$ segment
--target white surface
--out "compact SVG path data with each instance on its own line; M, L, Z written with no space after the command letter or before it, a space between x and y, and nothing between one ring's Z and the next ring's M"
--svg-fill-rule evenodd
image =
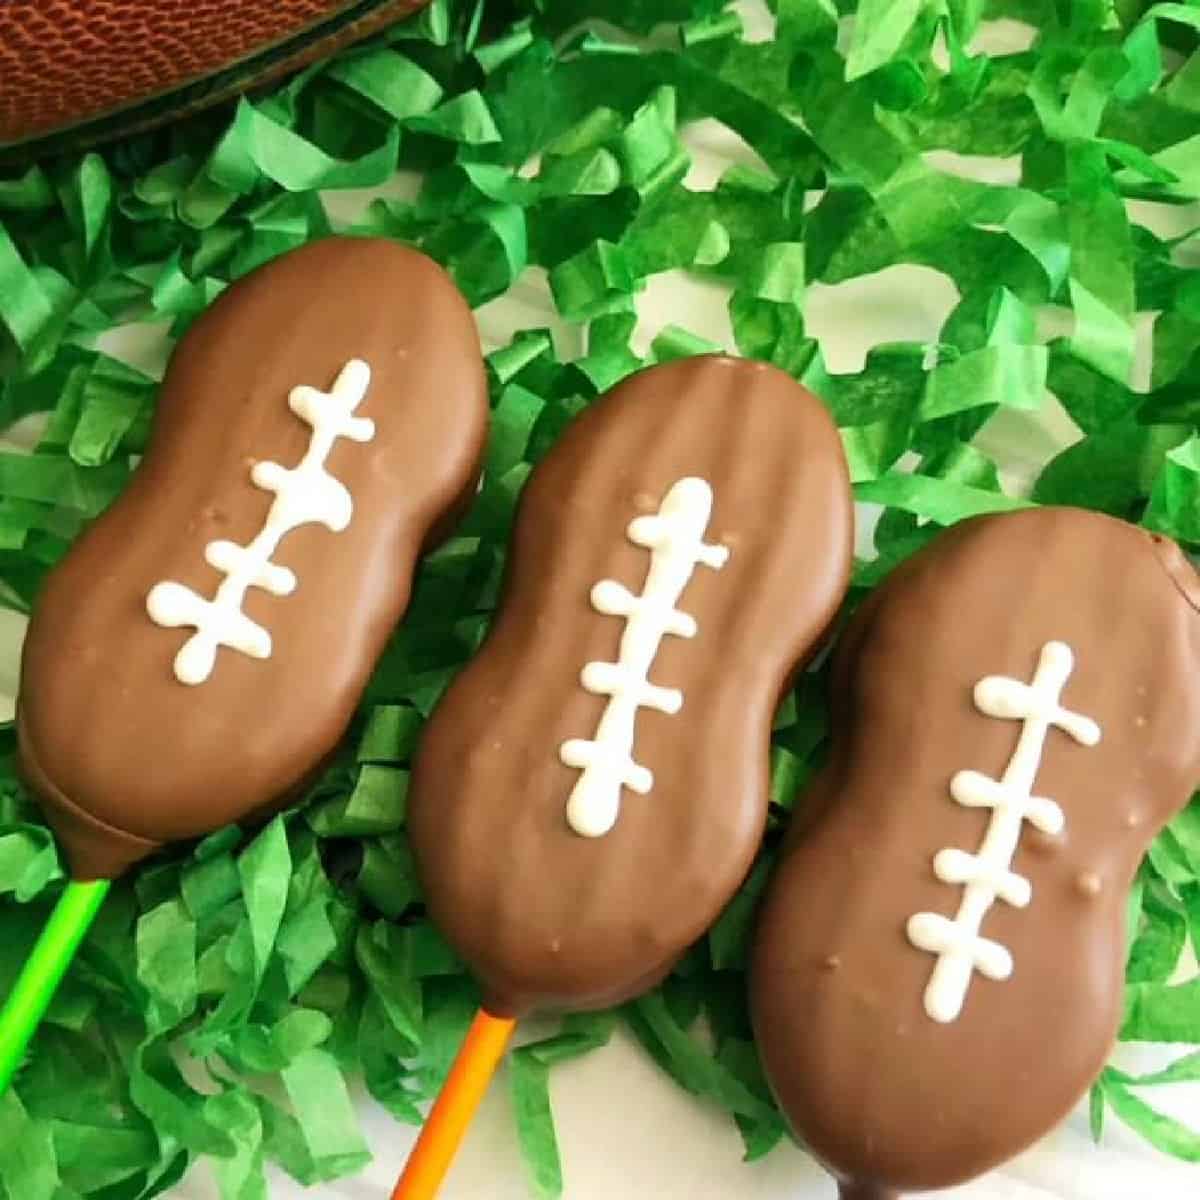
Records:
M552 1087L570 1200L832 1200L834 1185L806 1156L791 1146L781 1147L760 1164L742 1165L740 1139L728 1117L682 1092L622 1032L607 1049L555 1070ZM1161 1156L1110 1116L1101 1148L1093 1147L1082 1108L1067 1124L1000 1172L937 1196L959 1200L1182 1200L1200 1192L1200 1169ZM835 287L811 286L806 309L807 328L820 339L831 371L859 371L868 346L892 340L933 340L958 297L950 279L924 268L897 267ZM502 1068L446 1184L443 1200L529 1200L514 1134L505 1072ZM676 272L653 278L639 300L641 319L634 341L641 352L664 325L680 324L733 351L725 288ZM981 433L980 447L999 458L1008 487L1026 487L1041 463L1078 434L1050 396L1041 414L1000 413ZM477 314L486 349L502 345L519 329L552 327L560 354L579 355L581 331L556 321L544 271L530 268L506 296L481 308ZM315 1190L330 1200L384 1200L414 1140L416 1131L397 1124L364 1096L360 1108L376 1162L358 1178ZM688 185L708 187L728 162L754 160L747 148L712 122L702 122L687 133L696 159ZM158 374L164 358L160 326L131 328L104 338L104 348ZM19 650L21 619L0 611L0 715L11 709ZM1200 1085L1177 1085L1148 1093L1147 1099L1173 1114L1200 1125ZM1162 235L1194 227L1196 212L1135 205L1135 215ZM203 1165L170 1194L178 1200L215 1200L218 1193ZM1122 1047L1120 1065L1135 1070L1160 1067L1164 1054ZM339 221L352 218L372 193L331 197L330 210ZM982 171L1002 178L1011 164L967 161L937 162L939 169ZM273 1200L294 1200L311 1194L277 1173L269 1190ZM412 195L414 181L404 176L385 191ZM1020 41L1023 28L1013 25L1006 36ZM1145 377L1147 357L1143 340L1140 369Z
M727 1116L696 1102L667 1080L625 1035L605 1049L556 1070L551 1081L563 1155L567 1200L834 1200L834 1184L803 1153L783 1145L762 1162L747 1166L740 1161L741 1143ZM1082 1111L1043 1143L1002 1170L962 1188L927 1195L933 1200L1179 1200L1197 1195L1200 1169L1158 1156L1131 1133L1112 1122L1101 1148L1093 1147ZM506 1076L502 1068L442 1192L444 1200L530 1200L513 1134ZM367 1101L361 1106L376 1161L358 1178L322 1188L320 1194L333 1200L386 1200L416 1132L397 1124ZM202 1167L172 1193L178 1200L216 1200L217 1192ZM301 1200L305 1191L278 1174L271 1183L272 1200ZM1200 1112L1200 1100L1192 1100L1192 1113Z

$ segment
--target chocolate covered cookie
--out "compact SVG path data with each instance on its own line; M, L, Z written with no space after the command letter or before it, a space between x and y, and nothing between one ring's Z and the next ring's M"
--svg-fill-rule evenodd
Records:
M330 238L278 258L234 284L194 323L174 353L164 382L148 450L123 496L88 529L49 578L37 603L24 648L18 726L21 765L60 837L76 878L111 878L165 842L199 835L233 821L264 815L293 797L336 747L387 637L406 608L418 555L473 493L488 423L486 385L472 313L446 274L427 257L389 241Z
M846 467L837 431L820 402L785 374L765 364L705 356L658 366L629 378L578 418L534 471L521 498L502 605L485 645L450 688L426 727L415 761L409 800L409 828L431 916L482 981L488 1012L514 1016L545 1005L580 1009L616 1003L653 985L708 926L742 881L759 843L767 811L769 732L778 697L832 620L847 585L853 513Z
M1144 851L1165 822L1186 804L1200 775L1200 582L1174 543L1106 516L1067 507L972 519L951 529L895 572L858 612L839 649L834 675L834 744L830 764L797 806L797 829L786 845L761 912L751 963L754 1028L772 1088L800 1138L848 1188L920 1190L950 1186L989 1170L1044 1135L1069 1112L1101 1070L1113 1044L1123 1009L1126 896Z

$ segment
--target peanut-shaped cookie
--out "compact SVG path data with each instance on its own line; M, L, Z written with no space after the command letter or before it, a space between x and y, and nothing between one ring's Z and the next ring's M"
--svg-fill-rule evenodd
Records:
M331 238L282 256L232 285L190 329L171 358L146 455L121 498L86 531L45 583L25 641L18 718L20 763L63 843L76 878L111 878L164 842L196 836L238 819L264 815L294 796L330 754L349 722L369 673L407 603L420 549L453 517L475 488L486 432L488 395L472 313L446 274L427 257L389 241Z
M834 672L834 745L829 765L797 806L797 820L764 901L752 956L753 1023L772 1088L799 1137L846 1185L905 1191L947 1187L987 1171L1045 1134L1068 1113L1100 1071L1114 1042L1123 1006L1126 895L1144 852L1164 823L1187 803L1200 774L1200 582L1174 543L1103 515L1064 507L972 519L951 529L895 572L858 612L840 646Z
M837 432L821 403L777 368L727 357L702 357L651 368L626 380L579 417L532 474L520 501L501 610L481 651L454 682L427 724L416 758L409 799L409 828L431 916L480 978L490 1012L514 1016L544 1005L584 1008L615 1003L653 985L705 929L742 882L759 842L766 816L770 728L778 697L831 622L845 590L851 554L852 511L846 466Z

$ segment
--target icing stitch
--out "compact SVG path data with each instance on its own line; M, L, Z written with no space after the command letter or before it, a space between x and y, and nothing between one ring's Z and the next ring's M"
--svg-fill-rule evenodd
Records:
M196 629L174 659L174 672L180 682L194 686L207 680L213 671L218 650L222 645L261 660L272 654L271 633L245 615L242 606L249 587L259 587L278 597L292 594L298 583L293 572L271 561L284 536L304 524L319 524L336 533L345 530L351 521L354 501L345 485L326 470L327 458L339 436L361 444L372 440L376 431L373 421L353 415L367 393L371 377L370 366L359 359L347 362L329 393L306 386L295 387L287 398L290 409L313 429L308 448L298 466L289 469L270 461L258 461L250 471L253 484L276 495L262 529L246 547L224 539L208 543L204 553L206 561L224 575L212 601L178 582L159 581L146 596L148 616L159 626Z
M941 1023L954 1021L961 1012L974 970L994 980L1007 980L1013 972L1013 956L1005 946L979 935L983 920L997 899L1021 909L1031 903L1031 882L1011 870L1025 820L1049 835L1061 834L1066 819L1058 803L1032 794L1050 728L1057 727L1083 746L1094 747L1102 736L1096 721L1061 707L1060 695L1075 665L1072 649L1060 641L1044 644L1033 680L1029 685L1008 677L986 676L974 688L974 704L984 715L1023 722L1018 743L1000 781L968 769L955 774L949 789L954 800L965 807L991 809L993 814L978 854L943 848L934 858L934 872L940 881L965 888L956 918L925 912L912 916L907 925L907 937L916 948L938 956L924 999L927 1015Z
M710 484L701 478L687 477L676 482L667 493L656 514L636 517L626 528L629 540L652 551L644 589L638 597L614 579L600 580L591 591L591 604L601 614L626 618L617 663L589 662L580 672L585 690L610 697L592 740L570 739L560 745L560 758L565 765L582 770L567 803L567 822L580 836L599 837L610 831L617 820L622 785L643 796L651 791L654 781L652 772L632 758L638 708L647 707L670 715L679 712L684 698L680 690L651 685L647 675L665 635L692 638L698 631L694 617L675 608L698 563L719 571L729 559L729 547L704 543L714 498Z

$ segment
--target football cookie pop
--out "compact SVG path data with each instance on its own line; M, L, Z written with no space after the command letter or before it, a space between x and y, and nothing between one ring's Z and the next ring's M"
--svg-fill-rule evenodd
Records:
M1174 543L1103 515L1065 507L973 519L951 529L895 572L854 618L833 667L834 744L830 763L804 799L761 911L751 969L752 1017L768 1078L799 1139L841 1180L845 1196L881 1196L952 1186L987 1171L1030 1145L1064 1118L1099 1073L1114 1043L1122 1013L1127 893L1145 850L1166 821L1187 803L1200 773L1200 581Z
M19 763L62 844L73 879L0 1019L0 1091L111 880L166 843L196 837L234 821L262 819L298 796L337 745L379 654L407 603L421 548L443 533L474 492L486 435L488 392L471 310L441 268L423 255L388 241L330 238L285 255L236 282L193 324L171 358L146 455L120 499L86 531L44 584L25 641L18 712Z
M408 825L430 914L482 984L485 1004L395 1193L411 1200L433 1195L516 1019L538 1008L584 1010L616 1004L655 985L715 918L742 882L758 847L767 812L769 736L778 699L831 623L844 594L850 563L853 518L848 475L838 433L821 403L784 373L763 363L704 356L652 368L629 378L577 419L533 473L520 500L502 606L482 651L454 682L424 730L413 768Z

